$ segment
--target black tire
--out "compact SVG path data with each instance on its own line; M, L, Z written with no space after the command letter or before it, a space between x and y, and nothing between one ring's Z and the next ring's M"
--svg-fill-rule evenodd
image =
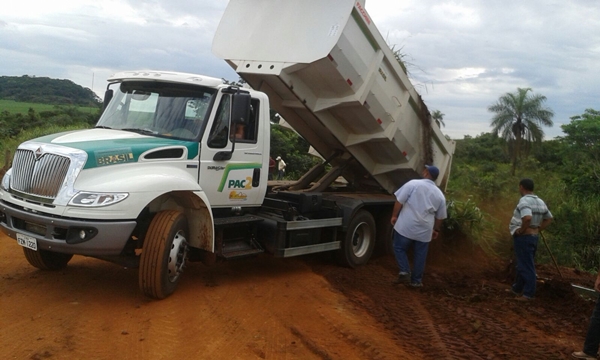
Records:
M25 257L30 264L35 267L42 270L48 270L52 271L64 269L73 256L72 254L59 253L43 250L38 249L38 252L27 248L23 248L23 250Z
M167 210L157 213L151 222L145 238L140 260L139 275L139 287L145 295L157 299L164 299L174 292L178 283L185 264L188 250L188 245L186 237L188 233L188 221L182 212L173 210Z
M375 244L376 229L375 222L372 215L367 210L359 210L354 216L350 222L347 231L344 235L342 242L341 247L338 251L338 258L341 264L353 268L360 265L366 264L370 258L373 252Z

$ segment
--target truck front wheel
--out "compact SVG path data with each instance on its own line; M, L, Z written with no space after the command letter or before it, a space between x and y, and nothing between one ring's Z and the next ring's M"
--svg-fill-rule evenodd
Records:
M74 255L70 254L58 253L39 249L36 251L27 248L23 248L24 255L29 263L30 264L35 267L42 270L60 270L66 267L68 263Z
M352 268L367 263L373 253L375 242L376 229L375 222L372 215L367 210L359 210L354 216L350 222L347 231L344 235L340 250L338 252L338 257L341 264Z
M139 286L143 293L152 298L161 299L165 298L174 292L184 268L188 250L188 245L186 237L188 232L188 226L187 219L181 211L167 210L156 214L150 225L145 238L140 259L139 276Z

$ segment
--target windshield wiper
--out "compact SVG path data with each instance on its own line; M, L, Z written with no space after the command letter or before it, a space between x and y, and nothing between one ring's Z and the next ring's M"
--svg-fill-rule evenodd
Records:
M97 125L99 126L95 126L95 128L102 129L112 129L112 128L107 126L103 126Z
M155 131L149 129L131 128L124 128L120 130L134 132L136 133L143 134L158 135L159 133Z

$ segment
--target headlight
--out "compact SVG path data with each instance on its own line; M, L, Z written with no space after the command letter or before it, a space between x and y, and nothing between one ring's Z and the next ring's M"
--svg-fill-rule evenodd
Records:
M117 203L127 198L129 193L100 193L84 192L80 192L71 199L69 203L70 205L88 207L98 207L112 205Z
M1 186L3 190L8 191L9 191L10 185L10 179L12 172L12 168L8 170L2 179Z

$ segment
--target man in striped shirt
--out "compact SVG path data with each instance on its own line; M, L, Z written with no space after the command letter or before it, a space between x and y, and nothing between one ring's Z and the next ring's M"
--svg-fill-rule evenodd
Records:
M509 226L510 233L513 237L515 253L517 262L516 268L517 272L515 280L512 286L512 292L519 296L515 300L522 301L527 301L534 298L536 287L536 275L534 259L537 248L538 238L538 234L550 224L552 220L552 215L543 200L533 194L534 184L533 180L525 178L521 180L519 184L519 190L522 196L515 210Z

